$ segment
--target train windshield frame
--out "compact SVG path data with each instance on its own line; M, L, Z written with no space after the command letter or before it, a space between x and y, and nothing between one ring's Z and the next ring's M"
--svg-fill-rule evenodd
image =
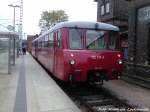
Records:
M117 31L107 30L103 30L87 29L78 29L73 28L69 29L69 43L70 49L79 49L96 50L116 50L117 48L118 41L117 43L117 41L119 36L119 32Z

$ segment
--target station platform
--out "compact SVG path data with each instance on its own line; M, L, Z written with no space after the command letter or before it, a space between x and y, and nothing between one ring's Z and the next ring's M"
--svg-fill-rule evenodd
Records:
M30 54L26 54L28 55L21 56L17 59L16 60L16 64L12 69L12 74L0 74L0 112L81 112L78 108L73 102L60 88L38 63L36 62Z
M144 88L141 87L133 84L131 84L122 80L115 80L113 81L109 81L104 83L103 87L118 98L122 99L122 100L127 102L127 103L132 105L138 108L139 109L140 109L144 110L139 112L150 112L150 89Z

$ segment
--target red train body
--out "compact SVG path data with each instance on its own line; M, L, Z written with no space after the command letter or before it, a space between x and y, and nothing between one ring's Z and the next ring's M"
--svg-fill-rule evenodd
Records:
M122 68L123 70L122 59L122 53L118 51L116 51L117 44L118 34L119 29L117 27L103 23L95 22L64 22L56 25L48 31L45 33L41 35L36 39L33 42L32 55L39 60L39 62L57 78L63 81L70 82L68 81L79 82L99 82L105 80L110 80L119 79L117 78L121 76Z
M31 52L32 48L32 41L38 37L38 35L28 35L27 38L27 48L28 52L32 53Z

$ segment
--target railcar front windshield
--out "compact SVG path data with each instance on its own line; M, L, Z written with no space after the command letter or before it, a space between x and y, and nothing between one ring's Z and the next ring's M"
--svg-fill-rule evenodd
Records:
M92 49L96 50L99 49L97 50L108 49L115 50L117 46L117 41L118 33L113 31L109 31L97 30L87 30L86 33L86 48L88 49Z
M89 49L106 49L106 44L107 46L106 42L106 39L107 35L106 31L101 31L91 30L87 30L86 33L86 48Z
M80 29L70 29L69 34L69 38L70 48L73 49L83 49L83 44L82 40L83 36L82 38L82 33Z
M88 30L78 29L70 29L69 34L69 38L70 48L73 49L82 49L97 50L101 50L106 49L115 50L117 46L117 44L118 32L112 31L96 30L92 30L86 29Z

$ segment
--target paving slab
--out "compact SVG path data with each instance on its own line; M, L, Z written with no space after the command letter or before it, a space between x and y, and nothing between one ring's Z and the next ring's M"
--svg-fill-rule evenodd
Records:
M104 88L108 89L111 93L115 95L121 99L124 99L125 100L130 104L137 106L137 108L145 109L149 111L150 111L150 90L145 88L143 88L139 86L132 84L126 82L122 80L115 80L113 81L105 82L104 84Z
M12 66L12 74L2 73L0 73L0 112L12 112L14 111L14 107L16 98L17 84L18 83L17 80L18 82L19 70L18 70L21 60L20 62L20 58L19 60L18 58L16 66Z
M45 71L33 58L30 54L27 53L27 55L21 56L17 59L16 60L16 65L12 67L12 74L4 74L0 73L0 112L80 112L80 110L68 96L61 89L55 82Z
M55 82L45 71L31 56L27 55L25 59L26 66L25 69L26 67L27 89L27 98L28 104L27 102L28 112L80 112L80 111L67 95L65 94Z

